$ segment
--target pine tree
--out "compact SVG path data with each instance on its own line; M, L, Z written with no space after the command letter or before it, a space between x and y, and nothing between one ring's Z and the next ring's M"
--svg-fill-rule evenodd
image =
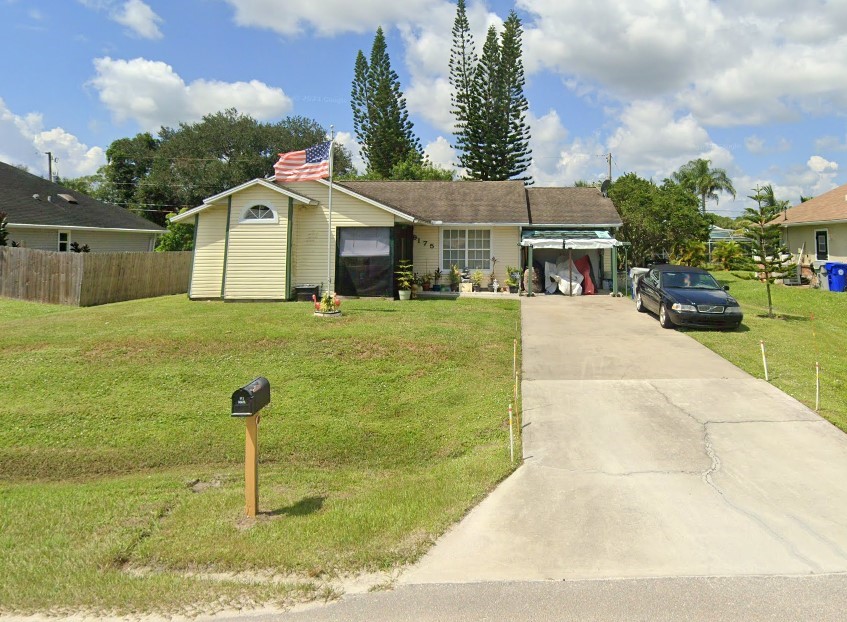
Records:
M369 63L365 61L361 50L357 56L352 93L352 102L355 131L362 147L362 154L367 164L367 172L385 178L390 177L392 168L398 163L406 161L411 157L420 160L422 156L421 146L413 131L413 123L409 120L405 102L397 74L392 70L383 31L379 26L375 36Z
M476 169L471 157L477 152L472 148L473 142L470 132L479 125L472 117L479 109L474 104L474 96L473 89L477 59L474 43L466 13L465 0L458 0L457 12L452 31L453 40L449 63L449 82L452 88L451 97L451 111L456 119L454 132L456 139L454 147L460 152L459 165L469 170Z
M351 101L353 116L354 130L363 160L369 161L369 146L371 142L371 129L370 118L372 113L371 106L371 100L368 89L368 74L369 70L367 61L363 52L359 50L355 61L354 74L351 96Z
M459 1L453 29L453 42L450 61L450 83L452 87L452 109L455 119L456 149L460 151L459 162L471 179L486 180L520 179L529 186L532 177L524 176L531 162L529 145L530 131L526 121L528 103L523 92L525 81L521 49L522 27L516 13L512 11L504 24L504 30L500 39L494 26L489 28L481 55L477 61L465 11L465 2Z
M523 91L525 84L524 70L521 58L522 54L522 23L513 9L504 24L504 29L501 40L501 78L504 82L506 124L508 128L506 136L506 171L507 179L519 178L528 185L532 183L531 177L521 177L529 168L531 161L531 151L529 147L530 129L526 122L526 114L529 108L528 103Z

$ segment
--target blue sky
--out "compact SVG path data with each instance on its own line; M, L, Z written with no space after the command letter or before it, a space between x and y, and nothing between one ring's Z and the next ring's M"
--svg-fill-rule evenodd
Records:
M847 2L816 0L593 0L468 1L468 14L479 50L488 25L499 26L513 7L524 23L524 51L534 158L532 172L537 185L569 185L578 179L594 180L606 176L605 153L613 153L613 177L630 171L659 181L690 159L702 157L729 171L739 198L723 197L708 209L727 216L739 213L757 184L773 183L777 196L798 203L800 195L816 195L847 182ZM386 30L393 68L398 72L416 131L432 160L446 166L454 165L447 65L455 3L447 0L313 0L309 3L275 0L0 0L0 159L46 175L48 149L56 155L59 175L70 177L92 173L105 162L104 151L114 139L187 121L230 107L270 122L295 113L335 127L341 141L356 154L349 95L356 51L369 52L377 25Z

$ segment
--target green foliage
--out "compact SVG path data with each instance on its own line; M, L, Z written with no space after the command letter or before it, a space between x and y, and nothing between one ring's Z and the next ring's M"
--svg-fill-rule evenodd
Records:
M766 285L768 304L768 317L774 317L771 290L771 286L776 278L780 278L792 259L783 243L779 224L772 221L789 205L787 201L776 200L771 184L756 189L756 194L748 197L756 201L756 207L745 208L743 230L745 236L751 239L753 252L752 267L760 274Z
M0 246L6 246L8 242L7 218L8 216L6 212L0 211Z
M88 244L81 245L75 241L70 244L69 248L71 252L78 253L89 253L91 249Z
M744 267L746 259L743 249L740 244L734 241L723 241L716 244L712 252L711 261L717 265L720 269L728 271L738 269Z
M101 167L95 174L73 178L58 178L57 183L71 190L95 199L103 201L110 202L111 198L107 193L107 186L105 172L105 167Z
M407 260L400 260L398 263L398 267L395 272L398 289L403 290L409 290L414 282L415 278L412 261Z
M710 160L696 159L688 162L672 175L672 179L701 198L701 213L706 214L706 200L712 200L719 201L718 192L724 192L730 194L735 198L736 192L725 170L718 168L710 168Z
M404 180L411 181L415 180L436 181L453 181L456 171L443 169L433 164L426 158L421 159L417 154L410 153L407 159L394 165L391 170L388 179L393 180ZM338 178L342 180L385 180L383 176L373 170L360 175L350 174Z
M173 213L168 215L167 222L167 231L159 239L155 250L159 252L174 251L191 251L194 247L194 224L184 222L180 223L172 222L171 217L177 214ZM184 209L179 212L180 214L186 210Z
M529 145L530 129L526 122L528 104L523 92L525 80L522 58L522 29L520 20L515 12L511 10L499 39L495 26L489 27L481 55L477 61L463 2L459 2L453 29L453 42L449 67L452 92L452 111L456 121L455 133L460 165L468 171L468 178L478 180L496 180L519 179L530 185L532 179L525 174L531 162Z
M629 172L615 181L610 187L609 196L620 214L623 222L618 239L631 242L631 258L636 265L642 265L665 254L677 253L693 242L704 242L708 235L708 222L699 211L696 197L680 185L668 179L660 186Z
M742 218L738 217L735 218L716 214L708 211L705 215L710 224L723 229L736 230L741 227Z
M698 240L689 240L687 243L674 245L669 253L669 258L671 263L688 266L701 267L705 264L708 258L708 249L706 243Z
M204 199L255 178L263 178L271 174L279 153L304 149L326 140L326 131L315 121L302 117L288 117L276 123L261 123L249 116L240 114L234 108L204 116L201 122L180 124L178 128L161 128L157 138L148 133L115 140L107 150L108 163L103 169L104 183L101 198L133 210L159 224L166 226L166 215L184 208L191 208L201 204ZM350 155L343 149L334 150L334 170L341 174L350 169Z
M401 90L398 76L391 67L383 30L379 26L374 39L369 64L361 50L357 54L354 69L351 97L355 133L361 148L361 154L367 165L366 172L390 179L394 165L410 160L422 160L421 146L413 131L413 123L409 120L404 96Z

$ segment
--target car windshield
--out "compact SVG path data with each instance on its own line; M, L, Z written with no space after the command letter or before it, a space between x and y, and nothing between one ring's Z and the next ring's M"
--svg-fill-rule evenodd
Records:
M693 272L681 272L666 272L663 276L663 286L673 288L717 289L721 287L714 278L709 273Z

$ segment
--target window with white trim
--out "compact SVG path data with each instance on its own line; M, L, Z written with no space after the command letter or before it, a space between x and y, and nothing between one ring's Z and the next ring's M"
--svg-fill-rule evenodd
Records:
M444 229L442 233L442 270L449 270L452 265L456 265L461 269L467 268L472 270L479 269L488 271L491 267L491 229Z
M68 252L70 243L70 231L59 231L58 234L58 248L57 246L59 252Z
M271 208L264 205L254 205L247 208L243 214L240 222L261 224L278 222L277 213Z

